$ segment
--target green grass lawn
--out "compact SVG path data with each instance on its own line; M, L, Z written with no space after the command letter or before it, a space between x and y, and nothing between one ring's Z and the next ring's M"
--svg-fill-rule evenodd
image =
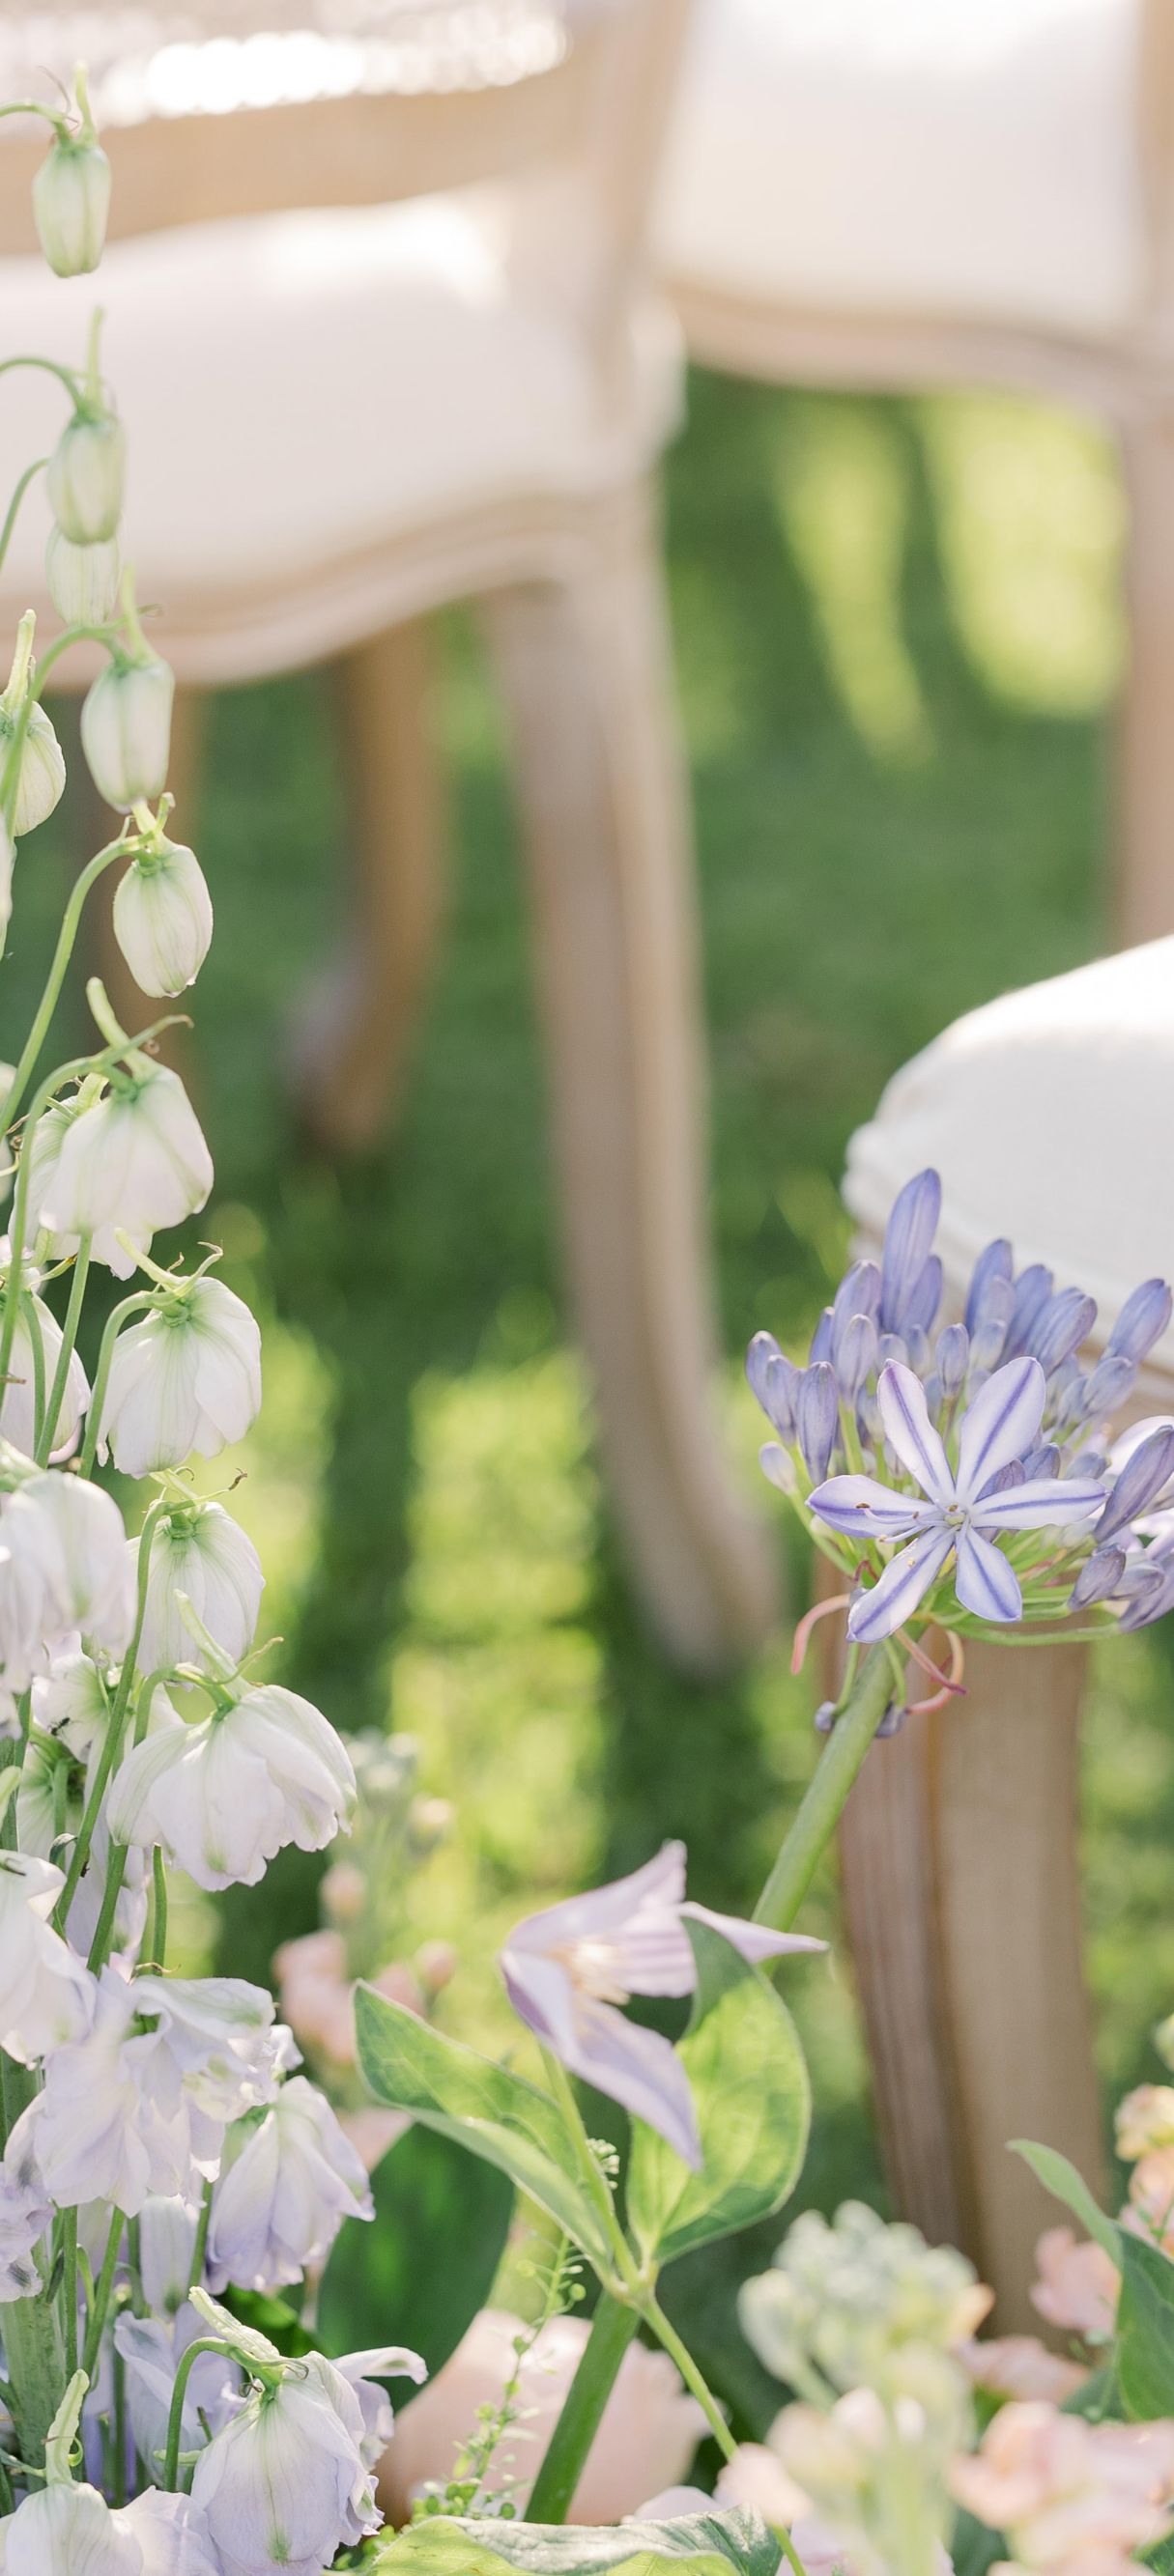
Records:
M472 627L445 626L445 725L456 783L453 917L406 1114L385 1154L343 1171L304 1159L288 1121L281 1078L285 1027L343 909L347 820L326 689L314 677L243 692L217 703L198 842L217 904L218 937L196 997L202 1106L218 1171L216 1203L197 1231L224 1242L228 1275L259 1307L266 1335L267 1402L235 1504L266 1553L280 1668L344 1727L387 1724L420 1737L424 1782L458 1809L448 1846L404 1895L405 1940L453 1932L463 1963L444 2005L453 2028L502 2028L491 1949L515 1913L578 1882L635 1864L668 1832L688 1838L695 1894L732 1910L751 1902L813 1748L805 1688L789 1680L782 1641L739 1681L692 1689L665 1669L633 1614L599 1486L581 1377L562 1322L525 918L498 718ZM1112 460L1087 430L998 396L890 404L781 394L699 376L666 483L670 577L699 835L714 1100L712 1199L732 1433L752 1478L756 1429L738 1358L757 1324L798 1335L820 1303L846 1242L835 1190L846 1140L893 1068L957 1013L1007 986L1074 964L1105 942L1106 711L1121 650L1116 595L1121 508ZM1090 1931L1105 2073L1116 2088L1144 2062L1147 2025L1174 2002L1169 1860L1174 1801L1168 1654L1153 1636L1121 1647L1099 1679L1089 1723L1086 1820ZM807 2196L879 2189L849 1975L841 1956L793 1975L820 2103ZM71 855L56 825L23 850L12 982L31 992ZM228 1910L232 1965L263 1972L275 1939L308 1916L314 1874L285 1866ZM834 1928L830 1877L816 1908Z

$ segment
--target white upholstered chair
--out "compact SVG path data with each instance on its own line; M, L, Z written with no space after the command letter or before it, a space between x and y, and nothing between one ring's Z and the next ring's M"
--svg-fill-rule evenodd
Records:
M1077 1841L1078 1730L1087 1648L1065 1643L1031 1648L967 1647L966 1697L936 1715L915 1718L872 1755L845 1817L842 1848L848 1909L886 2150L897 2200L935 2238L965 2243L997 2291L1003 2327L1035 2324L1027 2300L1034 2237L1058 2215L1006 2141L1033 2136L1066 2151L1095 2188L1102 2178L1102 2132L1083 1973ZM852 1139L844 1196L867 1244L877 1242L895 1191L919 1168L937 1166L945 1191L939 1239L949 1292L959 1298L979 1249L997 1235L1011 1238L1019 1264L1039 1260L1098 1299L1094 1340L1106 1337L1131 1288L1148 1275L1174 1276L1174 936L1001 998L961 1019L893 1078L872 1121ZM1152 1354L1131 1401L1136 1416L1174 1407L1174 1326Z
M1093 411L1119 438L1130 499L1128 578L1131 648L1122 733L1117 905L1122 938L1137 941L1174 928L1174 479L1174 8L1169 0L818 0L699 0L658 195L659 264L698 359L767 380L888 389L986 381L1041 391Z
M674 723L651 475L679 412L679 332L644 280L645 202L684 19L684 0L485 0L330 0L163 0L149 10L11 12L0 23L0 85L18 95L84 50L114 166L113 241L99 278L59 284L33 256L28 182L44 145L0 128L0 330L5 344L78 360L93 303L106 307L103 358L128 425L131 462L125 546L180 682L175 747L182 827L203 689L333 659L354 795L355 931L314 1007L299 1069L305 1112L322 1141L341 1150L369 1142L383 1119L425 980L440 906L439 805L429 737L425 612L462 596L485 600L513 726L534 897L571 1283L620 1516L652 1621L682 1663L713 1668L753 1643L770 1618L771 1578L762 1537L734 1493L711 1408L713 1344L703 1203L702 1066L687 801ZM59 389L32 374L6 380L2 435L20 462L54 440ZM43 601L46 504L33 487L0 582L3 617Z

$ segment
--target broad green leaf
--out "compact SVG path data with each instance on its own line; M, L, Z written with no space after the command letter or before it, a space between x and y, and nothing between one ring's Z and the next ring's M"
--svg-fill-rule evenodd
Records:
M1117 2379L1126 2414L1135 2421L1145 2421L1174 2414L1174 2265L1156 2246L1123 2229L1118 2232L1119 2253L1123 2263L1123 2278L1117 2325Z
M950 2547L954 2576L987 2576L987 2571L999 2560L1006 2560L1008 2545L1001 2535L960 2508L956 2516Z
M575 2150L554 2099L534 2085L430 2027L415 2014L360 1983L356 1991L356 2023L359 2061L369 2088L377 2101L412 2113L416 2119L499 2168L549 2212L600 2269L607 2269L611 2258L596 2213L580 2179Z
M348 2219L336 2240L319 2289L318 2341L327 2354L341 2354L394 2340L421 2354L433 2378L456 2348L478 2311L487 2304L506 2239L515 2200L508 2175L444 2134L414 2123L381 2160L372 2177L374 2223Z
M1045 2189L1078 2217L1089 2235L1103 2247L1119 2270L1122 2265L1118 2229L1099 2207L1087 2185L1069 2159L1048 2146L1022 2140L1010 2141L1011 2150L1022 2156Z
M1152 2551L1148 2552L1141 2563L1156 2572L1156 2576L1174 2576L1174 2538L1169 2538L1157 2544Z
M690 1921L687 1926L697 1962L698 1984L690 2026L679 2048L693 2092L704 2157L703 2169L695 2175L660 2136L640 2121L635 2122L627 2186L627 2214L643 2252L665 2262L774 2213L790 2194L801 2172L810 2121L810 2087L800 2044L787 2009L763 1974L706 1924Z
M503 2567L529 2571L529 2576L643 2576L671 2561L673 2576L730 2576L731 2567L741 2576L777 2576L781 2558L779 2545L754 2513L713 2511L660 2524L635 2522L600 2529L535 2525L513 2520L456 2521L441 2517L424 2519L385 2545L374 2561L380 2576L502 2576Z

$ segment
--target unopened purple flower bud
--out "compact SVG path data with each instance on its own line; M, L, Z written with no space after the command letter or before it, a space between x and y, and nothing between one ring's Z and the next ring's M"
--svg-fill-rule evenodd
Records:
M813 1723L815 1730L823 1735L830 1734L836 1721L837 1711L835 1702L829 1699L822 1702L817 1708L814 1714Z
M857 1426L862 1442L875 1450L879 1450L883 1439L883 1429L878 1400L874 1389L867 1388L861 1391L857 1401L856 1414Z
M1083 1414L1087 1420L1101 1420L1113 1414L1131 1392L1138 1373L1138 1364L1126 1355L1108 1350L1096 1364L1085 1382L1082 1401Z
M1140 1567L1127 1567L1120 1586L1121 1593L1127 1595L1127 1606L1119 1622L1122 1632L1132 1632L1154 1622L1174 1606L1174 1551L1163 1554L1156 1564L1149 1559Z
M879 1314L881 1293L881 1275L878 1265L873 1260L863 1259L853 1264L846 1274L837 1292L833 1309L836 1325L840 1329L855 1314L867 1315L875 1322Z
M889 1364L908 1365L908 1350L904 1339L896 1333L882 1332L878 1340L878 1371Z
M1082 1568L1074 1584L1068 1607L1078 1610L1110 1597L1118 1591L1126 1562L1124 1554L1119 1548L1098 1547Z
M1077 1288L1069 1288L1054 1294L1036 1319L1026 1345L1049 1376L1075 1353L1086 1339L1096 1318L1096 1302Z
M838 1425L838 1392L835 1373L828 1362L817 1362L803 1373L798 1387L797 1420L799 1443L806 1467L813 1483L821 1483L827 1474Z
M941 1301L943 1285L943 1265L937 1255L931 1255L924 1265L906 1301L901 1328L907 1336L914 1329L930 1332L936 1319Z
M965 1316L966 1330L971 1334L995 1312L1004 1322L1008 1320L1013 1303L1013 1264L1012 1247L1005 1238L998 1238L987 1245L975 1264L966 1301Z
M1053 1290L1053 1273L1044 1264L1034 1264L1024 1270L1014 1284L1014 1301L1002 1356L1007 1359L1018 1356L1028 1348L1028 1339L1050 1298Z
M1005 1356L1007 1321L1002 1317L993 1315L975 1326L970 1345L970 1392L974 1391L976 1376L986 1376Z
M935 1355L936 1367L945 1397L950 1400L957 1396L965 1381L970 1355L970 1335L964 1324L953 1324L944 1328L937 1338Z
M834 1367L841 1394L847 1403L854 1404L861 1389L875 1368L877 1359L877 1337L875 1325L871 1317L861 1313L850 1318L836 1340Z
M1109 1337L1108 1352L1136 1363L1144 1359L1169 1326L1174 1303L1170 1285L1156 1277L1143 1283L1128 1298Z
M890 1702L886 1711L876 1730L876 1740L890 1739L900 1732L904 1724L907 1713L906 1707L895 1700Z
M1105 1473L1107 1462L1105 1452L1092 1446L1081 1451L1064 1466L1063 1477L1074 1481L1101 1481Z
M1046 1412L1051 1426L1057 1430L1070 1429L1085 1420L1087 1377L1075 1357L1068 1357L1051 1372L1048 1382Z
M927 1264L940 1215L941 1185L937 1173L929 1168L908 1182L898 1195L889 1216L883 1249L880 1321L886 1332L902 1329L906 1305Z
M1061 1452L1054 1443L1044 1442L1023 1459L1024 1481L1047 1480L1059 1476L1061 1461Z
M1098 1547L1146 1511L1174 1474L1174 1426L1166 1425L1153 1432L1134 1449L1117 1477L1095 1530Z
M830 1306L823 1309L812 1336L808 1361L812 1364L831 1359L833 1336L833 1310Z
M774 1337L766 1331L761 1331L752 1338L746 1357L746 1372L749 1385L759 1404L784 1441L793 1442L796 1436L795 1413L795 1391L799 1374L793 1363L782 1353Z
M788 1450L776 1443L765 1443L759 1450L759 1462L762 1472L775 1487L786 1495L791 1496L797 1491L796 1469Z
M984 1489L984 1499L1026 1482L1026 1473L1023 1460L1011 1460L1003 1466Z
M931 1365L932 1351L927 1333L919 1325L907 1325L905 1336L908 1364L919 1377L924 1377Z

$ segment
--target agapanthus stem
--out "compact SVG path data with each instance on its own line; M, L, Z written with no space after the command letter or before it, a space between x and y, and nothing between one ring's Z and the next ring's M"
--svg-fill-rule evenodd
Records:
M863 1658L848 1700L836 1718L813 1777L755 1909L755 1919L783 1932L792 1926L893 1695L893 1678L885 1651L874 1649Z
M604 2291L595 2310L589 2338L536 2478L525 2518L532 2523L564 2523L625 2353L638 2330L639 2317L635 2307L615 2301Z

